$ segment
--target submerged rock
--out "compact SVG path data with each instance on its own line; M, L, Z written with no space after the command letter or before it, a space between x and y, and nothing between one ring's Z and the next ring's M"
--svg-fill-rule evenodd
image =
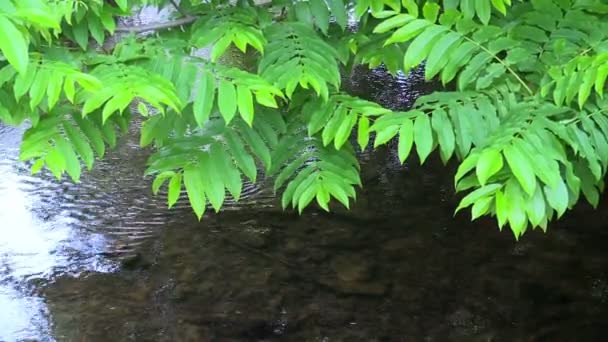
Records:
M339 279L343 281L348 282L359 280L364 280L369 278L371 270L370 262L360 255L342 255L334 258L331 262L331 266Z
M367 282L363 281L346 281L339 279L324 278L320 280L320 283L331 288L335 291L343 294L354 295L381 296L385 295L388 289L387 285L381 282L377 281L371 281Z

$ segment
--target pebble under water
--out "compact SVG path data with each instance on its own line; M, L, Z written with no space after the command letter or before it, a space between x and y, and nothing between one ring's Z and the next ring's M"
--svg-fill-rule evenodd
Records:
M364 185L350 213L336 206L331 214L310 207L303 215L282 211L267 184L248 185L244 201L217 215L210 214L199 224L183 200L174 210L167 211L164 198L151 196L150 179L141 177L148 151L138 148L136 125L115 150L77 185L53 179L50 175L30 176L26 165L16 161L21 130L0 126L0 341L458 341L600 341L608 314L608 258L605 248L608 237L608 204L604 201L596 212L583 204L550 226L549 232L529 231L517 244L509 231L499 232L490 218L472 222L465 212L452 217L458 200L451 188L455 165L444 166L435 158L420 167L414 156L402 166L391 148L361 155ZM419 73L395 79L380 71L358 71L347 81L353 93L371 97L392 108L407 108L420 91L427 89Z

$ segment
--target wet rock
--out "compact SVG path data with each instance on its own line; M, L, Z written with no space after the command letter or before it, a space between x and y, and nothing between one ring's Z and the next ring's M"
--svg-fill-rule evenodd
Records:
M278 265L273 268L272 274L272 278L277 280L278 281L284 281L290 279L291 277L290 271L287 266L283 265Z
M286 242L285 241L285 246L284 251L288 254L294 255L295 254L299 253L303 248L304 247L302 243L299 239L293 238L288 238Z
M328 247L347 248L360 248L369 245L369 240L359 239L354 235L357 230L357 227L346 225L342 226L332 227L321 230L316 234L317 237L315 243L320 246Z
M321 249L315 248L316 249L311 249L309 252L309 256L311 260L318 263L323 261L327 258L328 254L326 251Z
M236 234L234 238L236 242L239 242L251 247L256 248L260 248L264 247L267 243L267 234L253 230L247 229L248 230L241 231Z
M241 274L240 279L246 283L255 286L262 286L268 283L272 273L272 269L259 269L253 271Z
M410 251L417 251L424 245L424 241L421 237L413 236L412 237L393 239L387 241L383 243L382 248L389 256L394 257L399 257L412 252Z
M150 268L151 264L150 262L143 257L141 253L136 253L136 254L129 256L125 257L122 261L121 265L123 269L128 270L145 270Z
M347 282L362 280L369 278L371 267L369 261L359 255L343 255L337 257L332 260L331 265L332 268L340 280Z
M179 302L185 301L188 297L192 295L192 291L188 288L188 286L181 284L177 284L179 285L176 285L172 292L170 296L170 299L174 301Z
M208 330L202 327L190 324L185 324L180 326L178 330L179 336L179 341L190 342L208 341L212 339Z
M362 281L346 281L337 279L321 278L320 283L333 289L333 290L343 294L354 295L381 296L387 293L387 285L381 282L377 281L370 281L366 282Z

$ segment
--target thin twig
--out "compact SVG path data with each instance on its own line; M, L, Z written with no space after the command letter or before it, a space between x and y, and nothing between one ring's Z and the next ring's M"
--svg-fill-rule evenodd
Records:
M117 27L115 32L120 32L139 33L149 31L155 31L177 27L190 24L197 20L199 17L189 16L184 18L168 22L156 23L145 25L129 26Z

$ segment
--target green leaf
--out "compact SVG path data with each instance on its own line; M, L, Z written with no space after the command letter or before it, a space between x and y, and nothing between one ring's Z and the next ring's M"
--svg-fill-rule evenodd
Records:
M598 68L594 88L597 93L600 97L603 97L604 91L604 85L608 76L608 64L604 64Z
M49 83L50 73L48 69L40 69L37 73L32 83L32 85L29 91L30 99L30 107L33 111L33 109L40 104L44 97Z
M178 200L181 194L182 180L182 173L174 173L172 176L168 186L168 192L167 199L169 208L172 208Z
M357 132L357 141L362 151L364 151L366 148L369 142L370 123L368 118L366 117L361 117L359 120Z
M455 214L462 209L467 207L471 205L475 202L485 197L487 197L495 193L502 188L503 184L488 184L477 189L470 193L462 199L459 205L455 211Z
M157 195L160 189L165 182L176 174L175 173L174 171L164 171L156 176L153 182L152 186L153 194Z
M195 97L193 105L193 109L195 120L199 127L203 127L203 126L208 120L213 106L215 94L215 79L213 75L209 72L205 72L202 76L200 82L200 87Z
M491 55L483 51L473 57L469 63L461 73L458 79L458 89L464 90L468 84L470 84L486 64L492 59L492 55Z
M33 67L28 67L25 73L18 74L16 78L14 83L13 88L15 99L19 100L22 96L26 94L31 87L37 73L37 69Z
M433 128L437 134L437 138L440 149L440 156L444 163L448 161L451 157L455 149L455 142L454 129L446 113L443 109L440 108L435 110L432 114L431 121Z
M329 206L330 199L330 195L329 191L325 187L323 183L317 183L316 199L319 206L323 208L324 210L328 212L330 211Z
M504 195L505 199L509 204L508 207L507 217L512 231L517 239L522 235L526 228L528 222L524 205L524 195L521 191L520 184L513 179L511 179L506 183Z
M450 54L449 53L450 49L460 42L462 38L460 34L451 32L440 38L433 46L429 53L425 66L425 78L429 80L439 73L442 68L447 65L449 60L446 56Z
M348 114L348 110L345 105L340 105L336 110L334 114L327 123L324 128L322 134L322 138L323 146L327 146L334 138L340 126L345 120Z
M298 212L301 214L305 207L307 207L314 198L317 193L318 183L316 184L312 184L307 187L298 198L298 204L297 202Z
M413 120L405 120L403 124L399 130L398 153L398 157L401 163L403 164L409 155L413 146L415 130Z
M328 30L329 24L329 17L330 15L328 7L324 0L310 0L310 10L314 19L316 26L326 35Z
M211 50L211 61L215 63L226 51L232 42L232 36L230 35L225 35L213 44L213 48Z
M403 5L406 9L409 14L415 17L418 17L419 13L418 6L415 0L402 0L402 3Z
M504 148L503 153L512 172L526 193L531 196L534 194L536 186L536 177L531 164L533 162L525 155L526 154L514 145L509 145Z
M452 51L449 56L449 61L441 72L441 82L445 85L453 79L462 66L466 64L471 58L474 52L478 50L477 46L471 42L465 41Z
M95 40L100 46L103 45L105 39L105 35L104 31L103 26L100 20L97 16L93 16L89 15L87 19L88 27L91 34Z
M237 85L237 104L239 112L244 121L251 127L253 124L254 115L253 98L250 90L247 86Z
M495 196L495 210L499 228L500 230L508 220L508 215L510 208L510 204L502 191L497 191L494 196Z
M336 22L343 30L346 28L348 21L348 16L346 7L343 0L328 0L329 5L331 12L335 18Z
M0 49L10 64L21 74L25 73L29 62L28 49L29 43L26 38L12 22L4 16L0 15Z
M119 7L122 11L128 11L128 0L115 0L115 2Z
M88 46L88 32L87 21L83 20L78 23L77 23L72 26L72 31L74 38L76 42L81 48L81 49L86 51Z
M432 22L436 22L439 12L441 8L440 7L437 3L429 2L425 2L422 10L423 12L423 17L427 20Z
M596 79L596 69L590 68L584 74L582 83L580 86L578 94L578 100L579 108L582 109L589 96L591 93L594 83Z
M241 135L245 140L251 149L254 154L260 159L266 168L266 170L269 170L271 166L271 156L269 148L257 132L253 129L241 123L239 126Z
M68 77L65 81L64 86L64 91L67 99L72 103L74 103L75 89L74 79Z
M281 201L283 209L286 209L290 202L292 203L294 193L301 183L305 181L315 170L314 168L308 167L303 169L302 169L294 179L290 181L283 193Z
M552 208L556 210L558 217L561 217L565 212L568 207L569 199L568 190L566 185L561 178L557 187L553 188L546 186L544 187L544 191L547 201Z
M399 14L383 21L374 28L373 33L384 33L396 28L401 27L406 24L412 21L416 18L408 14Z
M53 72L50 76L48 84L46 91L48 98L47 103L50 110L55 106L58 101L60 96L63 83L63 76L58 72Z
M495 198L491 197L485 197L476 201L473 205L471 212L472 212L472 216L471 220L474 220L487 213L491 206Z
M385 42L384 46L394 43L399 43L408 41L413 38L417 36L422 32L428 27L433 24L425 20L419 19L415 19L404 26L395 31L389 39Z
M503 168L503 159L501 154L499 150L491 148L484 150L481 154L476 167L476 173L480 184L484 186L487 180Z
M475 8L477 15L483 24L487 25L489 23L491 15L491 10L490 1L488 0L474 0L475 2Z
M65 170L75 183L80 183L81 167L80 162L70 143L63 138L56 138L55 143L57 150L61 153L64 160L64 164Z
M202 175L200 171L200 164L188 164L184 169L183 176L183 180L191 206L196 214L199 220L201 219L204 214L206 207L206 203L205 190L203 184Z
M416 149L420 159L420 163L423 164L426 159L431 152L433 148L433 134L431 129L431 125L429 117L424 114L418 116L415 120L413 129L414 133L414 141L416 145Z
M209 154L203 154L200 158L199 168L201 173L203 184L207 198L211 204L216 213L220 211L224 201L226 193L224 182L224 176L221 172L221 167L216 166L214 162L210 158Z
M275 192L279 190L290 177L311 157L307 153L299 157L291 162L286 166L280 172L275 179L274 190Z
M218 92L218 104L220 112L224 119L227 124L231 121L235 114L237 109L237 96L236 91L234 85L230 81L222 79L219 83Z
M534 227L538 226L542 222L546 215L545 200L541 187L537 187L537 188L533 196L526 201L526 212L530 222Z
M94 161L94 156L92 148L79 131L76 130L72 125L67 122L63 122L63 127L67 137L74 146L80 157L84 162L85 166L90 170L92 169Z
M479 159L480 155L479 153L471 153L462 161L458 168L457 172L455 176L455 186L458 184L459 180L463 178L466 174L475 168Z
M51 12L49 12L49 8L45 6L37 7L28 7L19 8L14 14L14 16L39 26L48 28L59 29L59 24L56 16ZM32 5L31 3L27 5Z
M234 159L236 164L251 181L255 182L257 174L257 168L254 159L247 152L243 143L239 137L234 133L230 131L226 131L224 135L227 144Z
M116 27L116 24L113 17L111 13L107 11L102 11L100 15L101 22L104 28L108 31L113 35Z
M392 126L385 127L377 132L374 142L374 148L386 143L387 142L391 139L399 132L400 126L396 125L390 125Z
M325 189L329 191L330 195L337 199L341 203L347 208L349 208L349 197L346 191L342 187L342 183L335 180L330 172L322 172L321 175L326 180L323 184Z
M41 159L37 159L32 165L31 170L31 174L34 175L41 171L41 170L45 163L44 164L44 159L40 158Z
M65 169L65 160L63 155L59 149L56 147L49 151L45 157L45 162L47 167L56 178L60 180Z
M91 143L95 151L100 158L104 157L105 151L105 145L103 139L102 133L89 119L85 118L81 118L78 114L74 114L73 117L78 124L80 128L87 138Z
M337 150L339 150L349 138L352 131L357 122L358 116L352 112L343 120L341 124L338 128L335 135L334 140L334 145Z
M435 41L439 39L441 34L447 31L447 27L439 25L433 25L415 38L409 46L404 57L404 67L406 71L420 64L428 55L434 45Z
M491 0L491 2L494 8L496 8L501 14L505 15L507 14L507 10L505 4L504 2L503 4L503 0Z
M306 192L310 191L311 187L316 192L315 185L317 181L319 176L318 172L314 172L308 176L305 180L300 183L293 193L292 200L291 200L293 208L299 207L299 203L301 202L301 199ZM314 198L313 196L308 202ZM304 209L301 206L300 209Z
M255 94L256 100L258 104L271 108L278 108L278 105L276 101L275 97L272 93L265 91L257 91Z

